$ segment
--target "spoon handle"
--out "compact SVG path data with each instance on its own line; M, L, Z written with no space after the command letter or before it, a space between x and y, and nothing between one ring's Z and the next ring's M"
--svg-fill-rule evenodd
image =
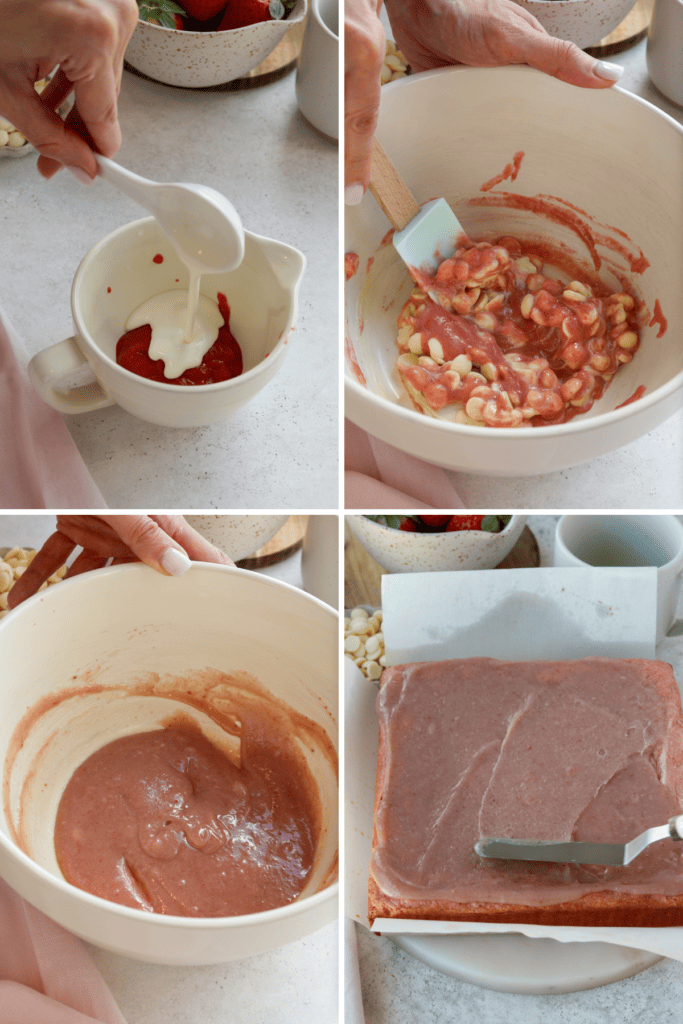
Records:
M132 172L106 157L96 154L96 158L99 168L99 174L102 178L148 210L154 212L153 195L150 191L155 183Z

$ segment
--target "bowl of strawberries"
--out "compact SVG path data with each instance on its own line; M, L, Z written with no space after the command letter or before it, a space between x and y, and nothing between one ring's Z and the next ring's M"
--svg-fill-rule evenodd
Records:
M244 76L267 57L291 27L302 22L307 10L307 0L138 0L139 20L125 53L125 61L137 71L161 83L183 88L204 88L222 85Z
M477 514L464 513L410 514L400 512L375 515L353 515L346 517L349 527L369 554L384 568L391 572L417 572L490 569L499 564L513 548L523 531L526 520L525 516L493 513Z

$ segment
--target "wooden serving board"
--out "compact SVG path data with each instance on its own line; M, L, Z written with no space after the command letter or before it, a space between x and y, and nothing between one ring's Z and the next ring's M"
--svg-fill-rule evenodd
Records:
M350 609L359 605L368 605L378 608L381 604L381 578L386 572L363 547L360 542L345 523L345 582L344 597L345 607ZM540 566L540 553L536 538L526 525L516 545L508 555L496 568L524 568Z
M607 36L594 46L586 48L586 52L601 59L617 54L630 47L644 37L651 21L655 0L637 0L636 4L621 23Z
M254 569L274 564L287 558L301 547L306 530L308 516L290 516L279 532L265 545L248 557L235 563L241 568Z

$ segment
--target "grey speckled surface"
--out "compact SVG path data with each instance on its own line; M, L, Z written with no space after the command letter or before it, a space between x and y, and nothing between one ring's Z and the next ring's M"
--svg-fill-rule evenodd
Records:
M299 318L282 371L251 403L224 422L197 429L170 430L137 420L116 407L65 419L74 439L110 508L337 508L338 454L338 263L337 148L305 124L296 107L293 73L276 83L246 92L205 93L160 86L124 72L120 102L120 113L124 142L116 160L136 172L156 180L196 181L218 189L234 202L247 229L294 245L306 254L308 265L300 293ZM89 248L114 228L145 215L144 210L99 180L88 190L64 171L47 184L37 175L33 156L0 163L0 234L0 301L31 355L73 333L69 296L74 271Z
M365 1024L394 1024L405 1021L414 1024L503 1024L603 1024L656 1024L680 1021L683 996L683 964L666 960L631 978L589 991L555 995L529 995L498 992L461 982L436 972L402 951L388 939L379 937L356 925L357 932ZM542 566L552 566L554 535L558 516L529 516L528 523L539 544ZM660 657L673 663L678 679L683 678L683 638L668 639L657 649Z

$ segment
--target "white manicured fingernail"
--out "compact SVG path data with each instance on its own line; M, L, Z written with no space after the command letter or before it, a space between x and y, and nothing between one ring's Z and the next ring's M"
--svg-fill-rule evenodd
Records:
M185 553L173 548L168 548L160 559L160 563L163 569L172 576L181 576L191 568L191 561Z
M359 205L363 198L364 192L363 187L360 183L355 183L345 187L344 200L346 205L352 206Z
M77 180L83 184L88 185L92 185L94 179L91 178L84 169L76 165L67 165L68 169Z
M608 62L597 60L593 69L595 74L602 79L615 82L620 79L624 71L623 66Z

